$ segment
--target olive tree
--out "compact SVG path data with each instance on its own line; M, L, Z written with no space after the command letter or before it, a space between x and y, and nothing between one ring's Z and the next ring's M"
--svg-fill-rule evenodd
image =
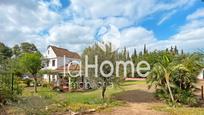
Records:
M94 83L92 84L100 85L102 89L102 90L101 94L103 99L105 98L105 93L108 86L112 84L116 84L120 83L120 79L118 78L116 78L115 69L116 64L115 63L117 59L118 61L120 57L121 57L117 51L112 51L112 47L111 44L107 45L106 43L105 47L106 49L105 51L101 49L98 44L96 44L92 46L85 49L82 55L82 67L84 72L85 70L86 63L85 60L87 56L88 64L95 64L99 65L97 67L98 71L96 73L95 69L91 68L88 69L88 78ZM111 73L111 69L114 69L113 72L109 77L104 76L101 72L100 70L100 66L104 61L108 61L112 63L114 68L111 68L109 64L104 64L102 68L104 74L108 74ZM96 63L96 59L97 57L97 61Z
M25 70L30 73L33 77L34 81L34 91L37 92L37 76L36 76L39 71L41 68L41 57L39 53L27 53L23 54L20 58L20 63L24 69Z

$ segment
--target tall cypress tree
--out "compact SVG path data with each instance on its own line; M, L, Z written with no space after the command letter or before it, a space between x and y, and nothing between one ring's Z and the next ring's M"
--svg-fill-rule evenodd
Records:
M128 50L127 53L127 60L130 60L130 56Z
M176 44L174 50L175 54L178 54L178 50Z
M136 57L137 57L137 50L135 48L134 51L133 56Z
M166 50L167 54L169 51L169 49L167 47Z
M144 44L144 46L143 53L146 54L148 53L148 51L146 47L146 44Z
M124 47L124 51L123 54L124 60L127 60L127 52L126 47Z
M181 51L182 56L184 53L183 48Z
M173 47L171 45L170 52L173 53Z

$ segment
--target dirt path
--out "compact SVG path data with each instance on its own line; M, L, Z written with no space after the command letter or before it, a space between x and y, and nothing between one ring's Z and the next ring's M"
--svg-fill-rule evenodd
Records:
M116 107L110 110L104 111L97 113L92 114L95 115L167 115L167 113L161 112L156 111L151 109L151 105L148 103L138 103L140 104L134 103L127 103L127 106L121 107ZM157 104L156 102L155 104Z
M135 85L133 86L138 88L138 90L125 91L125 92L120 93L113 97L119 100L125 101L127 103L123 106L111 108L110 110L105 110L98 113L94 113L93 115L167 115L167 113L163 112L156 111L152 109L152 105L160 105L161 103L154 98L153 91L151 90L147 90L145 85Z

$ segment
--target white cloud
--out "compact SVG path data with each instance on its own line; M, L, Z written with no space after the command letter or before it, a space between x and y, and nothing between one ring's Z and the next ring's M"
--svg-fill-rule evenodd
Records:
M201 18L204 18L204 8L200 8L202 9L199 9L195 12L192 14L188 16L187 15L187 20L193 20Z
M160 24L171 17L179 8L188 7L193 4L196 0L173 0L166 3L162 1L156 0L93 0L70 0L71 3L69 7L59 13L59 9L63 6L62 5L59 0L51 0L51 2L39 1L33 1L23 0L19 1L13 0L0 0L0 21L1 19L0 28L1 28L0 41L4 42L11 46L17 43L25 41L29 41L35 43L39 47L41 51L45 51L47 44L54 44L72 50L81 52L83 49L95 41L95 36L100 28L107 25L111 24L116 26L120 34L120 38L116 39L113 39L113 41L120 41L120 47L128 46L129 48L137 47L141 49L145 43L150 46L160 47L167 46L171 44L182 44L181 39L190 39L194 37L198 39L200 34L204 30L200 30L201 26L194 26L197 25L202 25L200 20L196 20L192 21L181 28L179 33L168 40L160 41L156 39L152 30L148 30L143 27L138 27L138 23L146 18L155 14L156 13L167 13L167 15L162 18L158 24ZM191 15L189 19L197 19L196 16L201 16L202 13L196 13ZM197 34L193 34L189 29L184 31L182 28L192 28L193 26ZM38 34L45 31L49 33L45 35ZM113 33L110 30L109 33ZM192 36L190 37L184 35L186 35Z
M45 39L43 39L43 36L38 35L39 32L44 30L55 24L57 24L60 19L60 15L54 12L50 11L47 4L41 1L37 2L32 1L28 2L27 0L23 0L20 2L12 0L10 1L2 0L4 1L0 1L0 17L1 21L0 26L1 30L0 31L1 32L0 39L1 41L6 43L11 46L18 43L27 41L39 44L37 45L42 51L41 47L43 45L38 43L44 43Z
M122 46L125 47L123 46L134 47L139 47L144 45L145 44L149 44L156 41L155 36L154 38L154 34L153 32L146 29L142 27L133 27L131 28L125 29L121 31L121 36L120 40L122 41Z
M199 47L200 48L204 48L203 44L204 42L204 27L202 28L198 28L190 31L182 30L176 34L172 36L166 40L159 40L154 36L154 32L150 30L148 30L142 27L130 27L132 28L127 28L120 31L115 28L114 28L110 30L104 29L106 30L101 33L104 33L104 36L102 36L103 40L107 41L112 42L112 44L121 49L122 49L125 47L126 47L132 52L135 47L138 51L142 51L144 46L144 44L146 44L149 50L152 51L156 49L159 50L167 48L169 48L176 45L179 49L183 49L186 51L197 51ZM121 46L116 46L119 44Z
M162 40L155 42L150 45L150 47L161 49L172 46L173 45L177 45L178 47L187 51L198 51L199 48L204 48L204 44L203 46L204 40L204 23L204 19L200 17L202 17L203 8L199 9L193 13L187 16L187 23L185 25L181 26L178 33L170 37L168 38L170 39L164 40L162 42Z
M95 30L96 30L102 26L111 24L115 26L119 29L123 28L124 27L129 27L120 31L121 37L117 40L113 38L109 41L113 41L118 44L120 44L116 41L121 41L120 42L121 47L127 46L132 47L138 47L142 48L144 44L150 44L160 42L155 39L153 31L140 27L132 27L130 26L136 24L139 22L143 19L155 13L160 12L166 12L169 14L165 17L163 17L162 21L159 23L162 23L176 13L176 9L185 7L189 7L191 5L196 1L194 0L181 0L171 1L167 3L162 2L157 0L146 1L136 0L125 0L127 1L119 0L121 1L115 0L105 0L101 1L83 0L71 0L71 4L70 6L66 11L67 15L71 16L71 22L72 20L75 24L79 24L85 26L92 27L94 31ZM109 30L109 32L105 35L114 33L113 31ZM91 38L94 35L90 35Z
M178 48L183 49L186 51L198 51L200 47L201 48L204 48L204 44L203 46L204 40L204 23L203 25L204 19L197 18L197 19L190 20L184 25L180 27L179 32L165 40L161 40L157 39L154 35L154 32L150 30L148 30L142 27L138 27L128 28L121 31L121 36L119 40L122 44L121 43L121 47L126 46L128 46L129 49L137 48L138 51L142 50L144 44L147 44L148 49L150 50L170 48L172 46L178 46Z
M180 27L180 32L175 35L173 35L170 39L170 41L175 42L173 43L177 44L184 49L186 49L188 51L194 51L199 49L197 48L204 48L204 44L203 46L204 40L204 22L204 18L200 18L203 17L204 17L204 9L202 8L200 9L199 9L193 13L187 16L187 23L184 25Z
M51 4L56 6L61 7L62 5L60 1L61 0L51 0Z
M180 48L185 50L186 51L198 51L199 48L204 48L203 44L204 42L204 28L199 28L189 31L181 31L175 35L174 35L167 40L163 41L161 41L161 45L165 46L166 47L170 47L170 45L176 45Z
M52 42L63 42L61 43L68 42L73 44L80 43L91 43L87 41L92 41L93 39L93 34L92 30L93 31L90 27L78 25L70 24L71 23L66 23L64 24L58 25L53 27L49 32L50 34L50 38L48 39Z
M183 31L194 31L195 29L204 27L204 22L203 24L204 20L204 19L201 19L197 20L193 20L189 22L186 22L188 23L180 27L180 30Z
M111 25L105 28L103 28L101 29L103 34L101 36L100 34L100 39L105 42L111 42L113 45L115 49L123 49L125 47L129 48L127 49L135 48L135 47L141 51L144 45L145 44L149 45L149 44L157 42L156 37L155 39L154 34L153 32L146 29L142 27L133 27L124 29L120 31L118 28L112 25Z
M194 12L186 17L187 22L188 23L180 27L180 30L183 31L188 31L186 32L190 31L194 31L200 28L203 28L204 26L204 22L203 24L204 20L204 8L199 8L201 9L198 9Z
M117 26L117 22L125 24L122 26L127 26L131 24L137 23L146 17L155 13L158 12L174 10L178 8L185 7L187 7L196 1L194 0L174 0L167 3L163 3L162 1L156 0L107 0L94 0L96 1L90 0L71 0L71 5L69 9L67 10L71 10L73 14L74 12L74 17L80 17L92 19L105 18L105 21L116 22L115 26L116 24ZM110 21L110 19L106 20L108 18L112 18L113 21Z
M83 47L84 49L84 46L87 46L94 42L94 29L90 28L92 27L85 26L69 23L62 23L64 24L57 25L53 27L49 30L49 37L48 35L46 39L47 39L48 43L52 44L59 45L62 47L65 47L71 50L80 51L80 53Z
M158 25L160 25L173 16L176 12L176 10L174 10L171 12L166 14L157 24Z

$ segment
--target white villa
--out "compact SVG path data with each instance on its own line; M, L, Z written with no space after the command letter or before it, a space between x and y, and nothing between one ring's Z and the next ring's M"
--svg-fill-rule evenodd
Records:
M80 61L80 55L78 53L72 52L66 49L57 47L55 46L50 46L52 45L48 46L45 56L45 62L43 70L48 70L52 73L50 74L44 74L43 76L44 80L49 81L49 82L55 80L56 80L61 76L63 75L64 71L64 64L66 65L65 68L70 62L75 61L81 62ZM79 71L79 66L73 65L71 67L70 65L70 70L75 71ZM65 60L65 64L64 62Z

